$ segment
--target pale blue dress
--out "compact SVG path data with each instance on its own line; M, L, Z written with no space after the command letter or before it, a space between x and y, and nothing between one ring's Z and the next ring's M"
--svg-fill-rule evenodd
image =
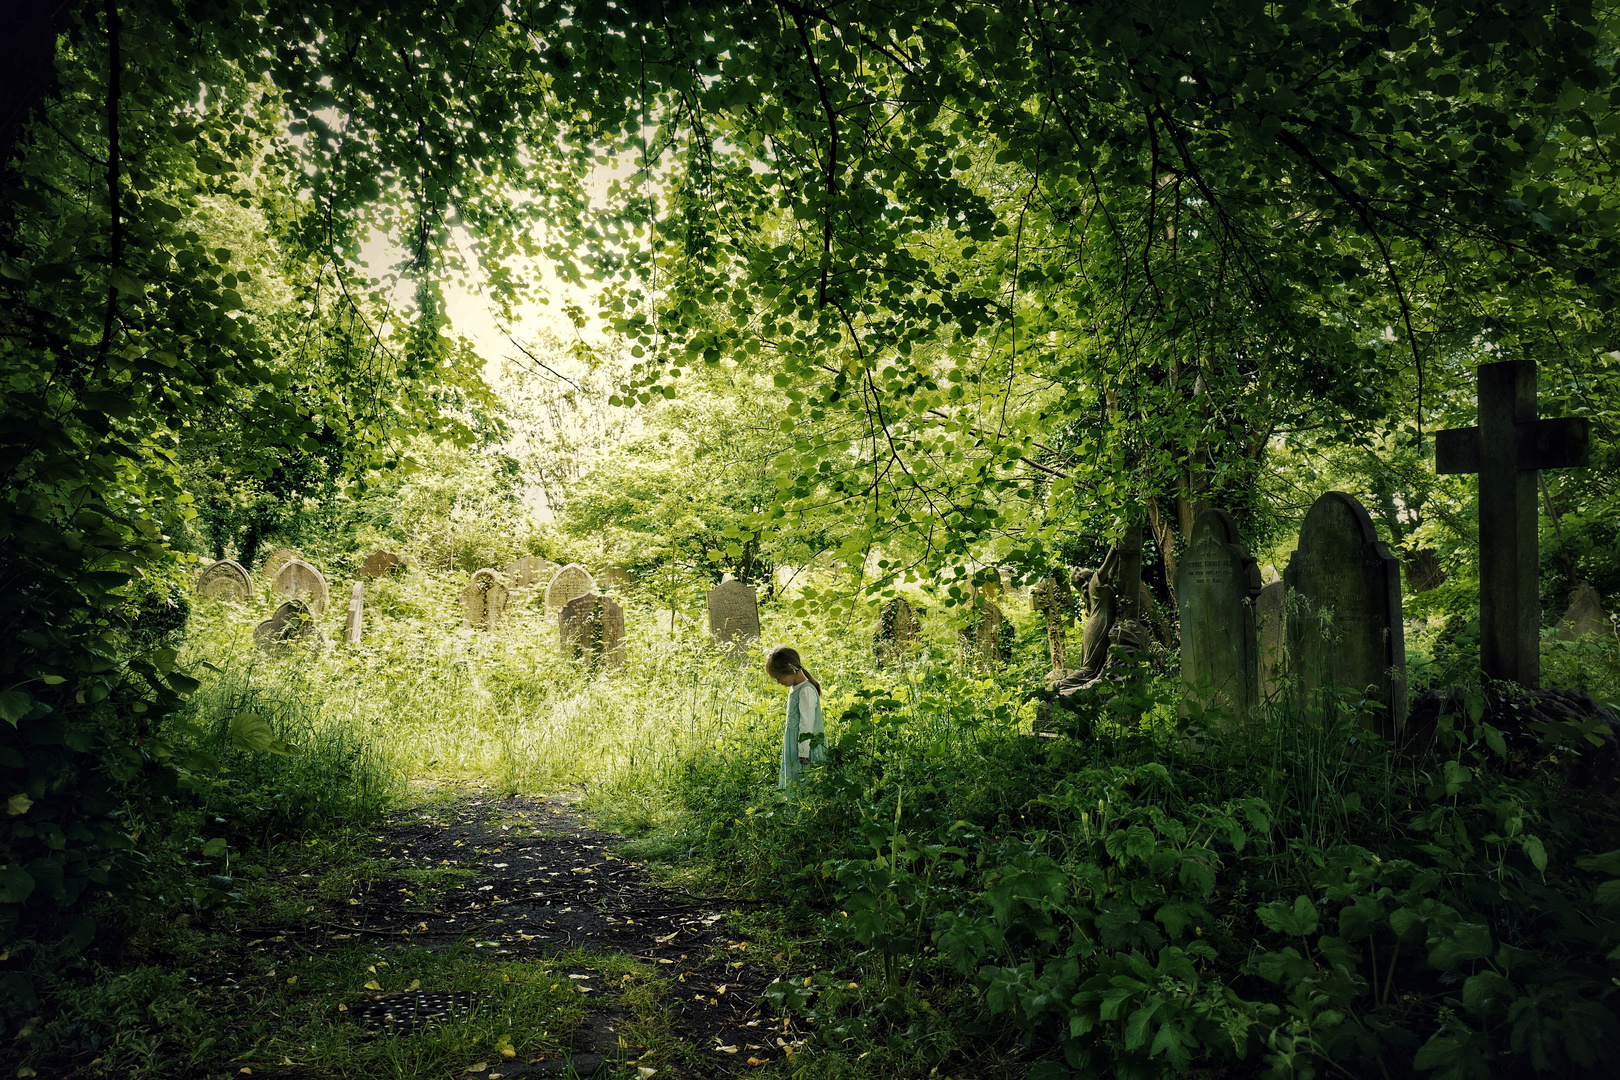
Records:
M812 763L825 761L824 730L820 696L814 684L807 680L791 687L787 700L785 726L778 787L785 789L798 780L803 769L799 761L800 756L808 757ZM811 745L810 736L823 736L823 740Z

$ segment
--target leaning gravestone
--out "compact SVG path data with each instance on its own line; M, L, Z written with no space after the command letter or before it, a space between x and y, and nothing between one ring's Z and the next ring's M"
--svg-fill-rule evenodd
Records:
M387 551L378 551L366 557L358 571L363 578L375 579L403 572L406 568L406 563L403 557L396 553Z
M360 643L363 630L364 586L362 582L357 581L352 588L351 596L345 628L345 644L356 645Z
M974 600L975 611L968 625L958 632L958 643L964 661L977 668L990 667L1004 660L1002 634L1005 618L1000 608L991 600L981 595Z
M547 585L545 595L545 605L548 615L553 615L571 600L597 591L596 582L589 572L577 564L570 564L559 569Z
M262 650L274 653L286 647L300 644L318 648L324 645L324 639L316 623L316 616L304 602L298 599L292 599L281 604L270 618L258 624L254 632L255 643Z
M920 632L920 623L912 608L904 598L895 597L884 604L880 610L879 625L873 636L874 655L881 662L888 662L904 655Z
M1280 579L1265 584L1256 600L1259 688L1263 699L1270 699L1280 689L1285 652L1286 632L1286 587Z
M253 595L251 578L243 567L231 560L221 560L199 570L194 579L194 591L196 595L211 599L240 603L251 600Z
M1368 722L1387 737L1397 737L1403 731L1406 712L1405 654L1399 562L1378 538L1368 513L1356 499L1339 491L1322 495L1308 511L1283 580L1297 600L1287 615L1287 640L1294 671L1299 675L1301 692L1307 696L1320 687L1331 686L1350 697L1363 696L1381 705L1381 716Z
M301 558L300 554L296 549L286 548L279 548L272 552L265 559L262 565L261 574L268 580L273 581L281 569L290 561Z
M562 607L558 617L560 643L565 654L574 660L584 660L592 666L623 667L625 662L625 625L623 607L612 598L595 594L588 594L574 598Z
M1558 624L1553 637L1557 640L1573 641L1592 635L1606 635L1612 631L1610 620L1601 603L1601 599L1593 586L1585 582L1577 584L1571 595L1569 608Z
M478 629L493 629L499 622L507 606L509 590L494 569L484 568L475 572L460 596L466 625Z
M288 599L302 599L318 618L323 616L330 605L330 596L326 579L316 567L300 559L294 558L285 562L272 580L272 592Z
M1242 543L1235 521L1225 511L1211 508L1202 512L1195 521L1190 544L1177 565L1175 588L1180 617L1180 648L1185 700L1221 712L1241 722L1248 720L1260 701L1258 648L1255 601L1262 591L1261 576L1257 563Z
M561 567L552 561L534 556L529 556L513 561L506 569L506 575L512 589L525 589L548 585Z
M707 602L710 633L716 641L739 648L760 635L760 627L756 593L752 587L736 580L724 581L708 592Z

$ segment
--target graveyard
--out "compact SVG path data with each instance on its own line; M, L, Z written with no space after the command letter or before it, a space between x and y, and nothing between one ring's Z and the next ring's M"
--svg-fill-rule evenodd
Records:
M1620 20L1603 4L659 4L469 0L453 5L21 1L0 15L0 801L0 1077L181 1079L1058 1080L1609 1077L1620 1073L1620 481Z

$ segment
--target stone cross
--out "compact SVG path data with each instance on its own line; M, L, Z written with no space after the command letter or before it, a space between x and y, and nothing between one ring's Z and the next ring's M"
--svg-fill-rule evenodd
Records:
M345 644L350 645L358 645L361 640L363 628L364 586L362 582L356 581L352 589L345 628Z
M1319 687L1334 686L1349 698L1364 697L1382 705L1382 714L1368 724L1389 737L1398 737L1404 728L1406 712L1405 652L1399 562L1379 539L1366 509L1355 498L1340 492L1326 492L1313 503L1302 525L1297 546L1284 573L1284 583L1295 601L1286 610L1288 654L1302 694L1308 696Z
M1533 688L1540 684L1540 627L1537 510L1538 470L1586 465L1589 455L1589 421L1584 418L1537 419L1537 367L1532 359L1483 364L1478 367L1478 427L1438 431L1436 438L1436 470L1443 474L1477 473L1480 550L1481 667L1487 676Z
M591 574L578 564L570 564L558 570L547 585L544 598L547 615L554 615L571 600L597 591L597 585Z
M710 633L717 642L739 648L760 635L760 628L756 591L750 586L735 579L721 583L707 593L707 602Z
M573 659L586 661L593 667L604 665L617 668L623 667L626 659L624 611L621 605L611 597L587 594L573 599L558 612L559 638L565 655Z
M326 580L318 568L298 558L292 558L284 562L272 580L272 592L288 599L303 599L317 618L323 617L330 604L330 594Z
M1189 545L1178 562L1175 578L1175 592L1180 614L1181 665L1186 699L1209 709L1217 709L1240 722L1247 721L1259 703L1259 662L1255 602L1263 589L1258 564L1243 545L1235 522L1223 509L1205 509L1195 520Z
M239 603L251 600L253 595L251 578L241 565L231 560L221 560L199 570L194 579L194 590L197 595L207 598Z
M466 625L480 629L493 629L498 623L507 605L509 590L497 572L489 568L484 568L475 572L461 596Z

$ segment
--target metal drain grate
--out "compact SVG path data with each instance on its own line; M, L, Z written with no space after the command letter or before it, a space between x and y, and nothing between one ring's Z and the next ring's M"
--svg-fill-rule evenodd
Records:
M412 992L379 996L351 1007L348 1014L354 1022L372 1032L396 1035L408 1035L443 1022L464 1020L481 996L467 992Z

